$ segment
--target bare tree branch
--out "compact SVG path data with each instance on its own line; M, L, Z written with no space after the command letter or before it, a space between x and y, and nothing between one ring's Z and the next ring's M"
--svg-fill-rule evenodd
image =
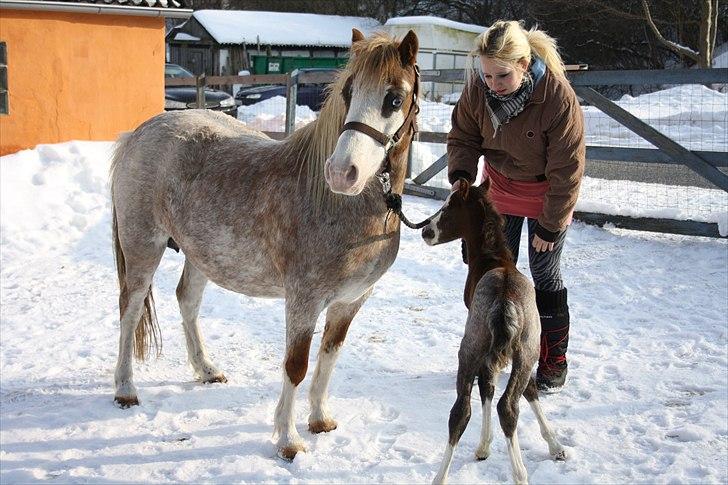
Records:
M652 19L648 5L646 0L642 0L642 4L645 16L648 24L651 28L654 34L661 43L670 49L695 61L700 63L700 57L699 53L689 48L668 40L664 38Z

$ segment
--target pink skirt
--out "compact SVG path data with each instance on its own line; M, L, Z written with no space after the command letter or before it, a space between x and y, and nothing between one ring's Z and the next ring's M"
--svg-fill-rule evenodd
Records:
M484 163L484 178L490 178L489 196L496 209L502 214L525 217L536 219L542 214L545 195L549 188L549 181L536 181L532 182L512 180L500 173L487 163ZM571 222L570 216L567 225Z

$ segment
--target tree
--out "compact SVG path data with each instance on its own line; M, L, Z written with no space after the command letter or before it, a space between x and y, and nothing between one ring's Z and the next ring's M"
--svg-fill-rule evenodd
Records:
M718 17L718 0L701 0L700 5L701 9L698 42L698 49L697 51L664 38L652 18L649 5L647 0L641 0L646 21L659 42L680 55L686 56L694 61L702 68L708 68L712 67L712 59L716 41Z

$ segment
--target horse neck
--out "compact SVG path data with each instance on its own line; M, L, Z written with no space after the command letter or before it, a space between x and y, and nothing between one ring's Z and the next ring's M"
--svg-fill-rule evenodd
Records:
M508 271L515 270L512 255L505 242L505 238L497 221L485 220L482 231L477 231L464 237L467 250L468 266L468 274L466 282L465 295L465 305L469 307L476 286L484 274L493 269L504 268Z

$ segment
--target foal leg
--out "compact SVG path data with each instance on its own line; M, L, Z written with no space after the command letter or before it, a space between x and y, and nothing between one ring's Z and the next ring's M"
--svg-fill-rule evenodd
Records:
M538 399L538 391L536 383L534 379L530 378L527 386L523 394L527 400L537 419L539 426L541 435L548 444L550 454L555 460L560 461L566 460L567 456L563 447L558 441L543 412Z
M456 387L457 391L457 398L450 412L449 423L449 439L445 449L441 466L433 482L435 484L442 484L446 482L454 451L469 421L471 414L470 398L472 391L473 381L479 366L479 361L482 361L484 354L482 348L472 348L483 346L475 345L471 346L465 341L469 338L466 326L466 332L459 351L459 363Z
M318 356L317 364L313 376L309 396L311 411L309 418L309 431L313 433L327 432L337 428L337 423L330 415L327 402L328 396L328 387L333 370L351 322L354 317L371 293L371 288L365 294L355 301L348 304L335 302L328 307L326 318L326 324Z
M508 383L503 395L498 403L497 408L501 427L506 437L509 456L511 463L514 482L518 484L527 484L527 471L523 462L517 435L517 422L519 414L519 401L520 397L524 392L530 379L530 368L522 364L520 357L516 355L513 359L511 375Z
M284 372L282 390L275 414L275 421L274 428L279 437L277 442L278 454L282 459L293 460L298 451L305 451L306 447L295 426L295 399L297 388L306 375L310 345L317 318L322 309L320 302L303 301L294 297L288 297L286 301L286 356L284 362Z
M132 360L135 338L135 332L144 310L144 302L149 292L153 276L164 252L166 242L159 240L155 244L136 242L136 246L128 243L122 247L134 248L134 251L128 251L123 254L125 270L124 281L120 282L123 287L119 298L120 316L120 333L118 358L114 376L115 392L114 401L123 408L139 404L136 388L133 383L133 375Z
M183 319L183 324L189 361L193 368L196 378L204 383L221 382L227 382L226 378L210 360L205 347L198 322L199 311L203 293L208 280L205 275L196 268L186 258L182 275L178 284L176 292L181 314Z
M492 403L495 388L494 384L496 375L492 371L490 367L486 363L483 367L479 375L479 389L482 406L482 423L480 443L475 453L477 460L483 460L487 459L490 453L490 447L493 437L491 417Z

